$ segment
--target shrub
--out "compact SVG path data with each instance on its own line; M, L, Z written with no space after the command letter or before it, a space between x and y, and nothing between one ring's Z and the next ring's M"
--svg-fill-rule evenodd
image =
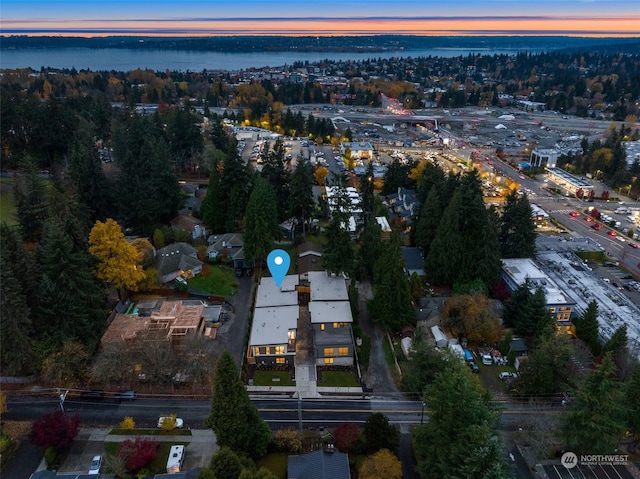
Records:
M334 432L335 443L337 448L342 452L346 452L347 453L352 452L354 446L360 435L360 430L357 424L353 423L342 423L337 426Z
M120 428L126 430L133 430L135 427L135 422L133 418L128 416L124 418L122 422L120 422Z
M137 437L133 440L126 440L122 442L118 448L117 456L125 460L127 469L131 471L135 471L147 465L157 454L157 443L149 439Z
M58 456L58 452L56 448L52 446L46 448L44 454L44 458L48 468L53 468L56 463L57 458Z
M281 429L274 432L273 441L277 451L280 452L286 452L294 454L302 452L302 440L298 431L290 428L288 429Z

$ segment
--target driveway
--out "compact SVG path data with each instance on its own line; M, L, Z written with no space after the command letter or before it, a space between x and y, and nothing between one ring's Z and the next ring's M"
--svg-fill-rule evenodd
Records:
M369 368L363 372L362 379L367 388L373 389L374 395L384 395L385 397L402 398L402 395L397 388L387 364L383 347L383 341L386 341L386 335L381 326L373 321L370 317L367 308L367 302L373 298L371 283L367 281L358 282L359 300L359 323L361 328L371 339L371 348Z
M241 368L244 351L244 346L245 338L248 326L248 321L255 282L253 277L243 277L237 278L239 289L238 293L233 296L225 297L226 301L232 306L232 310L229 314L229 320L222 325L218 329L216 338L213 343L213 349L217 357L225 349L229 351L235 360L238 368Z

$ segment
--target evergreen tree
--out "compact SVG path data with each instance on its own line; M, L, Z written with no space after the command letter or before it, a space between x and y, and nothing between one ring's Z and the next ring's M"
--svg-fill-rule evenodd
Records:
M520 284L505 303L505 308L503 318L505 325L509 327L515 327L516 323L518 323L520 314L529 300L529 299L532 294L527 283L525 282Z
M399 235L394 233L386 249L376 263L374 269L374 297L370 304L371 313L376 319L380 320L386 330L394 333L400 331L402 327L415 322L415 314L411 305L411 297L407 275L404 270Z
M358 249L358 254L361 271L369 279L373 278L374 269L376 261L380 258L386 248L381 237L381 229L379 224L375 221L371 221L365 226L360 238L360 243Z
M625 401L626 411L626 418L627 426L636 444L640 439L640 401L637 399L640 398L640 367L636 364L634 371L624 384Z
M218 162L212 161L212 165L209 178L206 194L202 201L200 208L200 212L203 221L209 230L214 233L223 233L226 231L225 222L225 209L220 206L224 204L223 199L223 189L222 180L220 172L222 169L222 161Z
M3 373L9 375L27 375L33 373L35 368L35 359L30 336L33 332L32 323L30 317L30 310L18 279L11 264L7 262L4 254L0 254L0 311L2 311L2 320L0 324L0 343L2 347L0 351L0 357Z
M315 204L313 193L313 174L310 162L300 154L297 159L295 168L291 178L289 198L288 201L289 215L295 219L298 227L305 225L312 216L313 209Z
M452 363L446 373L438 375L434 383L428 388L424 399L429 411L429 421L425 424L414 428L413 433L414 448L418 464L417 468L422 479L435 479L461 477L479 477L497 479L507 479L511 476L503 457L502 447L497 430L498 417L493 410L488 397L480 394L461 364Z
M338 274L343 273L351 274L353 270L355 254L355 249L350 234L338 220L334 218L328 225L326 229L326 233L328 241L323 253L322 260L323 266L328 272Z
M374 185L373 162L370 162L367 167L365 174L360 179L359 185L361 200L360 206L362 211L362 218L364 227L366 228L367 224L374 218Z
M519 258L534 257L535 247L536 230L531 208L527 195L519 196L513 189L506 199L506 203L500 221L500 243L502 251L502 256L506 258Z
M572 385L578 374L572 363L573 349L567 335L558 335L545 337L539 342L522 365L520 369L520 377L517 381L520 392L526 394L555 394L567 391Z
M120 170L117 186L117 191L121 216L138 231L148 234L152 233L154 225L165 223L175 216L181 203L180 191L168 148L160 129L153 123L153 119L131 113L120 124L114 134L114 151Z
M42 179L38 178L37 165L31 158L26 158L20 162L21 175L15 177L13 190L17 217L21 234L25 241L38 242L46 216L46 190Z
M285 166L285 149L281 137L278 137L274 144L273 150L267 154L262 171L262 176L266 179L273 189L275 193L277 209L277 218L279 222L287 219L289 210L288 202L290 193L290 177L289 172Z
M584 341L594 355L599 356L602 346L599 340L598 306L597 300L592 300L587 307L583 314L577 317L572 321L575 328L575 333L578 338Z
M614 378L614 365L610 354L606 354L601 364L591 371L585 380L580 386L562 421L562 432L568 448L579 454L583 454L596 452L600 454L612 454L618 450L619 441L625 429L626 412L624 405L624 396L620 385Z
M386 449L394 453L397 452L400 439L400 433L398 429L389 423L388 418L383 414L378 412L371 415L365 423L363 431L365 446L367 453L371 454L381 450Z
M487 285L493 284L497 280L501 264L499 253L499 246L494 226L490 220L483 200L479 177L474 170L465 174L460 185L456 190L442 217L428 253L425 262L429 277L434 283L452 285L456 283L464 284L479 279Z
M101 307L104 303L102 289L92 272L93 260L85 248L79 251L75 248L72 240L56 221L52 221L46 224L38 253L38 263L41 269L40 292L36 308L38 320L36 326L41 336L50 338L53 344L60 345L69 339L80 342L90 350L94 348L103 329L105 315Z
M240 379L238 370L231 354L225 350L218 359L215 367L211 414L206 421L207 426L212 428L216 435L219 447L228 447L238 455L244 455L254 459L262 457L267 451L267 447L271 439L271 432L268 425L259 417L257 409L251 404L248 394Z
M190 159L204 150L204 141L200 131L199 120L193 113L187 104L186 106L177 108L171 111L167 118L166 134L170 151L174 162L178 169L183 170Z
M428 255L432 242L436 235L437 230L443 214L443 208L442 203L444 199L438 186L433 186L421 207L415 230L415 244L423 250L425 257Z
M269 252L273 247L275 239L279 237L279 228L277 220L277 211L275 195L271 186L261 177L257 177L255 182L254 187L248 202L245 219L244 242L245 261L250 264L254 261L260 261L264 260Z
M627 326L628 325L624 324L616 330L612 336L605 344L602 349L602 354L611 353L613 359L616 360L625 356L628 350L628 341Z

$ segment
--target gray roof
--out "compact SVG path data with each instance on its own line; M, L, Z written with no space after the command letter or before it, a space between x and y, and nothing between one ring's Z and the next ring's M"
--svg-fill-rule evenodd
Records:
M424 259L421 252L420 248L414 247L402 247L402 256L404 260L405 264L405 269L410 271L417 270L424 270Z
M306 454L294 456L288 456L287 475L287 479L350 479L350 473L348 457L347 453L337 452L330 452L323 450L318 450Z
M203 264L197 257L197 250L187 243L179 242L167 246L161 249L156 251L156 264L158 272L161 276L180 270L186 271L191 269L192 270Z

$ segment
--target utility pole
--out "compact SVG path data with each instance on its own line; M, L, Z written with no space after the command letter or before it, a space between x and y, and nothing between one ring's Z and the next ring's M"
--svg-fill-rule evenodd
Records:
M59 397L60 403L60 408L62 412L66 414L64 407L64 402L69 391L68 389L65 393L61 393L60 387L59 389L58 387L57 392Z
M302 400L301 395L299 390L298 392L298 416L299 428L299 432L302 433Z

